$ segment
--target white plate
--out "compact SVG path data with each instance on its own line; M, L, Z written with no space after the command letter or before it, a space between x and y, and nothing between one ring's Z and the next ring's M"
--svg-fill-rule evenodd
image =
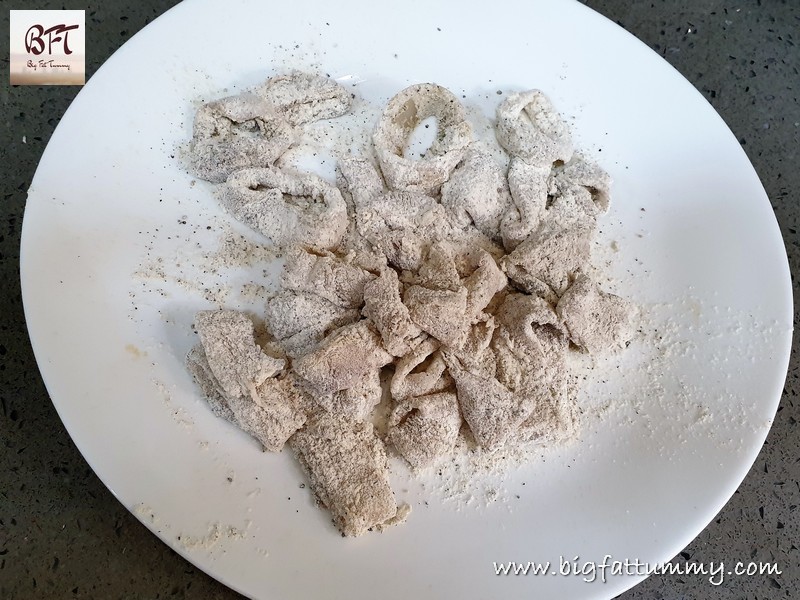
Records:
M757 176L730 131L698 93L660 58L618 27L574 1L505 1L482 7L408 0L402 3L296 1L278 2L195 0L176 7L137 34L97 72L67 112L44 153L29 194L23 230L21 273L29 330L41 371L58 412L83 455L113 493L169 545L211 575L247 595L262 598L484 598L488 597L609 598L637 582L639 577L613 577L605 584L564 576L494 576L494 561L602 560L603 556L654 563L671 558L701 531L739 485L764 441L779 399L789 358L792 306L787 260L772 210ZM204 247L213 246L225 219L202 182L192 186L174 151L189 136L193 102L255 84L274 71L315 66L337 78L348 76L361 97L380 103L410 82L435 81L452 89L489 115L501 98L495 91L539 87L569 119L580 145L615 177L613 209L602 225L604 247L616 240L620 252L610 253L614 288L644 305L651 328L624 356L601 365L592 404L612 403L603 417L591 409L580 445L546 453L498 487L496 501L487 507L442 500L443 492L399 483L399 496L415 506L407 525L354 540L341 539L299 484L304 480L288 453L264 456L252 441L207 411L183 367L192 312L211 304L197 294L202 283L192 270ZM132 274L159 256L173 279L183 272L183 285L164 286ZM261 269L222 269L207 281L243 281Z

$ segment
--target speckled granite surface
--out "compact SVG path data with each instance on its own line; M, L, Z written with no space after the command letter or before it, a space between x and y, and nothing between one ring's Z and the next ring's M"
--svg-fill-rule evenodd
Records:
M0 165L0 281L0 519L0 598L232 598L239 597L174 554L123 508L83 461L56 415L39 376L25 328L18 277L20 231L27 187L51 133L79 88L9 87L5 74L0 89ZM685 75L720 112L748 153L770 197L785 240L793 273L800 265L800 192L800 88L800 3L793 0L667 0L633 3L621 0L585 0L587 4L633 32ZM794 348L784 396L766 446L739 490L711 524L676 559L698 561L777 561L783 575L727 578L722 586L711 586L703 576L653 577L619 597L625 600L800 598L800 489L798 369ZM175 2L146 0L129 7L115 0L87 7L87 74L91 75L116 48ZM61 3L42 1L26 8L61 8ZM0 31L8 32L8 9L0 13Z

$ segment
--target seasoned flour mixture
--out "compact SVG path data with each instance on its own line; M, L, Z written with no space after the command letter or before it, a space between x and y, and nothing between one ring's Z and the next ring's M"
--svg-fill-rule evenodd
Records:
M555 445L574 438L577 426L576 384L567 361L572 353L601 353L624 347L634 333L632 304L601 289L589 256L598 216L609 208L610 176L575 151L568 128L542 91L509 94L497 109L495 134L507 157L507 165L475 138L461 102L448 90L432 83L409 86L389 101L373 130L371 152L338 158L336 184L290 168L278 159L299 143L306 123L337 118L351 111L352 96L332 80L299 72L275 77L249 92L205 104L197 111L188 156L189 168L199 177L217 184L219 201L230 215L264 236L286 260L279 290L256 317L230 310L203 311L195 316L199 344L188 354L188 365L212 411L255 437L267 452L289 447L306 472L317 501L329 510L342 535L355 536L406 519L407 507L398 508L389 478L387 453L399 453L413 469L422 469L458 453L508 451L528 445ZM412 154L408 142L424 121L435 125L434 141L420 157ZM376 410L388 394L389 411Z

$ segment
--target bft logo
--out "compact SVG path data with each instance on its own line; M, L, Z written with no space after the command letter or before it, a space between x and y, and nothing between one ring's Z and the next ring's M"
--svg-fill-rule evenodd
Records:
M30 27L25 36L25 43L26 51L35 55L41 55L45 50L45 43L44 36L47 36L47 51L48 55L53 55L53 44L60 42L63 48L63 55L69 55L73 53L68 44L68 35L70 31L81 27L77 24L71 25L59 24L46 29L40 24L35 24Z
M10 15L10 84L15 85L84 85L85 79L85 10L11 10Z

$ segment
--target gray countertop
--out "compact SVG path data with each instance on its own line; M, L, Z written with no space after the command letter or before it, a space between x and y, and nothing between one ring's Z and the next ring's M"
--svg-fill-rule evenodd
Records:
M18 270L21 225L27 190L38 161L56 125L80 87L10 87L4 74L0 97L3 113L0 135L0 215L0 416L0 598L236 598L235 594L179 557L127 512L97 478L76 449L55 412L39 374L28 339L21 300ZM752 160L770 198L785 241L793 273L800 263L799 209L800 167L797 154L800 143L800 3L794 0L657 0L634 3L622 0L584 0L586 4L632 32L678 69L722 115ZM795 344L782 402L764 448L738 491L707 528L676 559L695 562L776 561L782 575L726 578L722 586L711 586L705 576L655 576L619 597L626 599L733 599L800 598L800 518L800 461L798 451L800 408ZM87 7L87 75L91 75L122 43L176 2L151 0L126 4L112 0ZM8 31L8 9L0 13L0 31ZM42 0L35 8L62 8L61 3ZM692 510L692 497L686 497L686 511Z

